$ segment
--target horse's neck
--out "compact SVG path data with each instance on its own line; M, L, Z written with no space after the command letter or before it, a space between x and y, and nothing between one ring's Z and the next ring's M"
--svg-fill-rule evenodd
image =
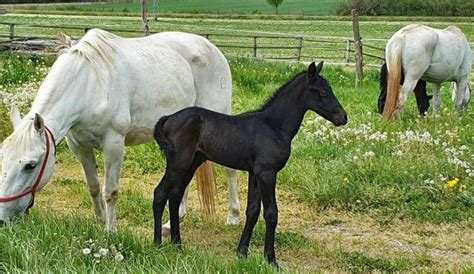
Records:
M81 85L84 83L78 82L74 82L71 85L67 86L68 79L61 79L61 74L52 74L50 73L41 86L30 110L26 117L31 119L37 113L43 117L45 125L51 130L57 142L58 142L63 138L78 119L82 110L84 107L84 103L88 101L87 86Z
M283 136L285 136L288 141L292 140L298 131L307 110L304 103L304 98L300 95L302 88L295 86L290 86L282 90L281 90L266 108L262 112L266 119L271 122L273 126L280 129Z

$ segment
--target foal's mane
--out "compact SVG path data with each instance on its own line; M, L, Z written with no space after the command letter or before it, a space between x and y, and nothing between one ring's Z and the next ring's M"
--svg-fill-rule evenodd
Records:
M267 99L267 101L259 108L255 110L247 112L248 113L255 113L260 112L264 110L270 106L275 100L281 92L285 90L291 85L295 82L296 79L303 75L307 73L307 71L303 71L297 74L283 85L275 91L271 97Z

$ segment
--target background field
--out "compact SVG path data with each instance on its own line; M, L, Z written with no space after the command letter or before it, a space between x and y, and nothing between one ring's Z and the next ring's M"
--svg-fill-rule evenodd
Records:
M158 12L163 12L167 13L172 12L199 13L224 14L274 14L276 9L263 0L241 0L237 1L217 0L160 0L158 6ZM127 3L87 4L44 5L27 5L22 7L31 9L69 11L96 12L141 12L141 5L139 0L134 3ZM285 0L279 8L279 14L294 15L333 15L332 7L336 3L343 0ZM152 0L148 1L148 10L150 14L152 10Z
M348 113L349 123L346 127L336 128L309 112L292 147L293 153L287 166L279 175L277 191L280 213L277 240L277 253L284 271L293 272L342 271L351 272L385 271L474 272L474 173L473 107L461 114L453 112L448 84L442 88L442 111L436 116L418 117L412 95L402 117L394 123L383 123L375 112L378 92L378 70L366 69L364 87L354 88L354 72L349 68L328 66L322 71ZM106 234L101 224L94 218L79 164L62 141L59 150L56 173L52 181L38 196L37 204L28 218L18 220L14 226L0 228L0 271L86 271L231 272L268 273L273 271L263 260L264 223L260 221L256 227L249 260L238 260L235 255L235 248L243 226L231 227L223 225L227 212L227 184L222 168L218 167L218 217L216 221L205 221L200 211L194 187L191 192L190 211L182 226L184 248L181 252L166 244L160 249L152 245L151 195L164 170L163 158L154 143L128 148L124 164L118 212L119 234ZM153 31L180 30L197 33L223 32L228 33L277 33L315 35L352 36L349 20L241 20L193 18L163 18L157 23L150 22ZM306 67L302 64L273 63L230 58L234 84L233 111L239 113L256 108L293 75ZM20 103L24 113L53 60L37 56L19 56L3 53L0 57L0 141L12 131L7 115L10 102ZM141 28L140 20L134 18L24 15L0 16L0 22L113 27ZM408 21L389 21L361 21L362 37L387 38ZM246 174L239 173L240 198L244 217L246 194ZM472 22L456 22L472 41L474 37L474 28ZM110 249L108 255L97 257L83 254L83 248L91 248L96 254L101 247ZM25 28L18 31L42 30L39 34L56 35L57 29ZM432 26L445 27L451 22L430 22ZM115 260L119 251L124 257L123 261ZM99 167L103 168L103 156L99 154ZM70 34L80 37L82 30Z

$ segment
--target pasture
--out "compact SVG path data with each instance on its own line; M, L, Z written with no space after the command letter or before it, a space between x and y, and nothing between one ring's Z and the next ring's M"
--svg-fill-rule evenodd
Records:
M237 2L231 2L224 0L200 0L194 1L172 0L160 0L158 4L158 12L163 13L190 13L245 14L274 14L276 9L265 1L249 0L241 0ZM141 6L140 1L134 1L134 3L104 3L80 4L44 5L38 4L17 6L23 9L55 11L77 12L137 13L141 12ZM343 0L319 0L316 6L312 0L285 0L279 8L279 14L288 15L332 15L334 4ZM148 1L148 9L150 14L153 6L152 1Z
M349 124L337 129L313 113L308 113L292 147L293 152L288 164L278 177L277 190L280 218L276 239L276 249L283 271L293 272L330 271L438 271L469 272L474 270L474 229L472 221L474 210L474 137L472 125L474 119L472 107L462 114L454 112L448 85L443 85L441 112L435 116L419 117L412 95L401 118L393 123L383 123L376 111L376 99L378 95L378 69L366 69L364 87L355 89L352 69L326 66L322 74L332 86L337 97L348 113ZM105 234L102 224L95 219L79 164L63 141L59 146L58 161L55 175L47 187L38 195L36 205L28 217L17 220L14 226L0 228L0 270L8 272L19 271L88 271L235 272L273 272L272 268L266 264L261 253L265 232L263 220L259 221L251 243L249 260L236 259L235 250L243 225L232 227L224 225L228 193L223 168L217 167L218 217L213 221L206 220L201 213L194 183L190 195L189 212L182 225L183 251L178 251L170 244L156 249L152 243L153 227L151 205L153 189L164 173L164 159L155 143L128 148L125 156L118 207L118 234ZM198 19L167 18L150 26L153 31L178 30L199 33L210 30L232 32L281 32L295 34L350 36L351 27L349 21L290 21L250 20ZM283 83L306 67L302 64L271 63L232 58L230 62L234 83L233 114L257 108ZM0 141L12 131L8 118L9 104L16 101L25 113L41 81L54 59L37 56L18 56L14 54L1 54L0 95L2 99L0 110ZM363 37L386 38L407 22L369 22L360 22ZM140 27L140 21L131 18L75 17L77 25L124 26ZM68 24L71 19L63 16L44 16L8 15L0 18L1 22ZM243 219L246 202L246 174L238 173ZM472 42L474 35L472 23L457 23ZM98 162L103 174L103 157L100 153ZM441 22L429 25L441 27L450 24Z

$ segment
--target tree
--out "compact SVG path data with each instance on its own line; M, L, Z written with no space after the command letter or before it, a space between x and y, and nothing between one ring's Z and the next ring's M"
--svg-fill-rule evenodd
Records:
M273 6L274 6L276 10L276 14L278 14L278 6L280 6L282 4L283 0L267 0L267 4L268 3Z

